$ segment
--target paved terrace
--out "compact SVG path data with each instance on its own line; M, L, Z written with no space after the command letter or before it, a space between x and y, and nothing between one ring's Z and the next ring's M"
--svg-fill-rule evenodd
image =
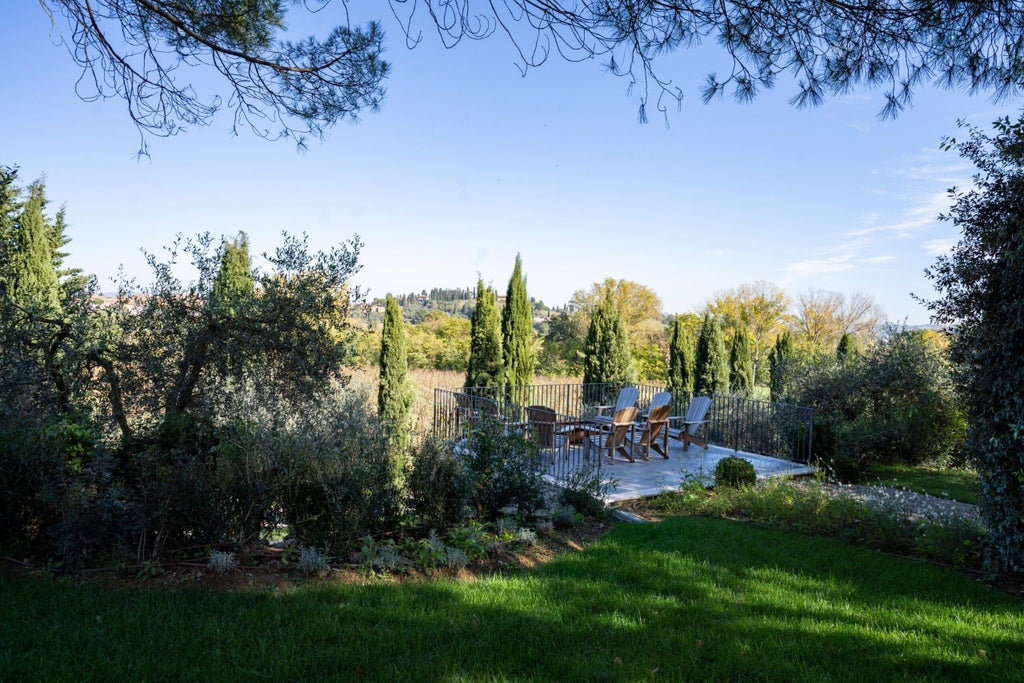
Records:
M605 499L606 503L635 499L658 494L665 491L679 488L686 478L701 477L709 484L713 483L715 466L719 460L731 455L742 457L753 464L759 479L781 475L793 476L814 473L814 469L806 465L777 458L747 453L711 444L707 450L693 444L684 452L682 443L674 439L669 439L668 458L653 452L649 461L637 455L633 464L618 454L613 465L605 455L601 463L602 480L615 482Z

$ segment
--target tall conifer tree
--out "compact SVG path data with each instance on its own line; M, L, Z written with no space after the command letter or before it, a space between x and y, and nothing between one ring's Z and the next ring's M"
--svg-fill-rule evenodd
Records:
M843 334L837 347L836 355L838 362L845 365L851 363L859 357L860 351L858 340L852 333L847 332Z
M743 327L736 329L729 360L730 370L730 388L733 393L744 395L749 394L753 388L754 372L752 348L752 341Z
M396 467L401 473L403 464L401 459L404 455L409 442L409 419L412 402L412 394L408 387L407 362L402 311L397 301L389 293L386 298L380 357L380 373L378 389L378 413L385 433L394 453L400 457L396 459Z
M470 355L466 381L466 388L479 387L501 386L505 384L500 323L495 290L485 286L481 278L477 284L476 306L471 319L471 332Z
M245 232L240 232L238 237L234 240L224 242L218 274L213 283L211 298L211 306L215 313L229 317L235 317L243 313L255 291L255 284L250 259L248 238Z
M43 211L46 202L42 183L37 183L29 188L29 197L14 220L10 233L10 250L5 276L5 284L12 301L23 308L53 312L59 310L60 305L58 276L54 266L55 257L51 239L52 228L47 224Z
M687 335L679 315L673 319L670 336L668 386L670 391L676 395L686 394L693 391L694 379L694 358L692 338Z
M714 316L709 313L705 316L696 349L694 391L699 394L708 394L727 392L729 384L729 370L728 357L720 324Z
M784 377L786 361L795 355L795 344L791 331L786 330L778 337L769 357L771 401L781 401L786 399L785 381Z
M615 300L609 296L605 296L595 309L588 330L584 353L584 384L627 384L635 381L635 372L626 328Z
M502 337L506 383L513 386L526 386L533 382L536 358L533 345L532 306L527 293L526 282L522 274L521 256L517 253L513 272L510 278L501 321Z

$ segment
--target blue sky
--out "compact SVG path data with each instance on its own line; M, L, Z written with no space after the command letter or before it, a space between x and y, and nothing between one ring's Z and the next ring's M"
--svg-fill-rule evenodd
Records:
M932 295L922 271L957 239L953 226L935 219L948 206L947 187L969 182L972 170L953 153L938 150L942 136L956 133L957 118L981 125L1020 108L1019 102L993 106L986 98L933 89L919 90L913 107L894 121L879 122L882 93L864 89L811 110L795 110L786 103L796 87L785 79L751 104L700 103L698 87L721 58L713 49L679 53L660 66L684 91L683 112L637 124L638 98L594 61L574 64L554 60L521 78L511 46L500 36L445 51L434 34L410 52L393 22L385 21L392 72L383 108L355 125L341 124L301 155L289 142L268 143L248 134L233 138L227 111L210 126L167 139L150 140L151 159L136 160L139 137L120 101L83 102L74 95L78 71L62 47L52 45L49 20L36 3L23 1L5 9L0 52L7 67L0 91L0 163L19 165L23 182L45 174L49 197L68 208L71 263L97 275L107 291L120 263L130 274L147 277L141 249L157 251L177 234L248 232L255 253L273 248L283 231L308 232L315 247L327 247L358 233L365 243L357 282L376 296L438 286L470 286L481 276L503 292L517 252L522 254L530 294L552 305L563 304L573 292L607 277L631 279L658 292L668 313L698 310L715 292L766 279L794 296L810 288L871 293L891 320L924 323L928 314L909 294Z

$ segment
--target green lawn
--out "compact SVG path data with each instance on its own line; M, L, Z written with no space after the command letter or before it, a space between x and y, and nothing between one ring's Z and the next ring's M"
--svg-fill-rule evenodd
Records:
M6 577L0 584L0 678L7 680L309 680L365 678L381 680L932 680L1019 680L1024 667L1024 603L951 570L846 545L839 541L718 519L674 518L655 524L621 525L584 552L565 555L529 573L464 583L449 581L296 587L283 593L259 590L222 593L199 590L112 590L92 584L32 577Z
M977 475L972 470L938 469L900 465L873 465L866 474L865 483L885 485L952 499L973 504L978 504L976 489Z

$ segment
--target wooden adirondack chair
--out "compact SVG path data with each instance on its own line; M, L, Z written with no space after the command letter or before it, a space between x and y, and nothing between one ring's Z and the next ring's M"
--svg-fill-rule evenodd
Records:
M591 449L597 447L600 456L606 450L613 465L616 450L631 462L635 462L633 454L633 441L627 438L635 427L635 422L638 411L636 407L632 406L617 411L609 424L599 423L591 424L591 430L584 442L585 457L589 457ZM627 441L629 445L627 450Z

